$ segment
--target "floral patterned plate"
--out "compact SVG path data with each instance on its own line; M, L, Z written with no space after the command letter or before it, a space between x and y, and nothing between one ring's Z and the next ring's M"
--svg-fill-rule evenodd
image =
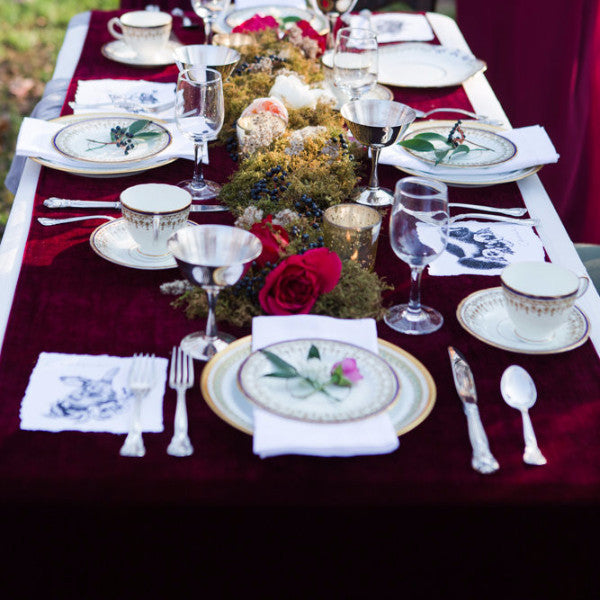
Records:
M203 370L200 386L206 402L215 413L228 424L245 433L252 435L254 427L253 414L253 406L239 389L237 382L237 376L240 366L251 353L251 336L247 336L234 342L208 362ZM386 409L398 436L416 427L428 417L435 403L436 389L432 376L420 361L410 354L389 342L379 339L378 344L379 355L386 361L396 374L400 387L398 398Z

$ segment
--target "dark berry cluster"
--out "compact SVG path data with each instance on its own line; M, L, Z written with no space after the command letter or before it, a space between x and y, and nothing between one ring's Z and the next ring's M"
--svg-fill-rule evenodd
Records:
M449 134L447 139L447 143L452 145L455 148L465 140L465 135L463 131L460 126L463 121L459 120L454 124Z
M305 244L297 253L302 254L311 249L322 247L324 244L324 240L323 236L319 235L315 241L310 241L310 233L303 233L301 236L301 240ZM313 224L313 228L318 229L320 228L320 224L316 222Z
M111 129L111 137L116 141L116 147L124 148L124 154L128 155L129 151L134 148L133 138L133 134L129 132L125 129L117 125Z
M303 194L299 200L295 202L294 207L298 213L307 217L315 217L319 220L322 216L323 212L317 204L312 198L305 194Z
M257 262L252 262L252 269L247 272L245 276L240 279L232 288L232 292L235 297L244 296L253 302L256 302L259 290L263 287L266 275L275 265L267 263L264 268L257 272Z
M226 143L226 148L229 155L233 162L238 162L238 151L239 147L238 140L236 135L232 135L227 138Z
M267 197L271 202L278 202L279 194L287 190L291 183L285 181L287 173L279 164L266 172L264 177L257 181L252 187L250 191L251 199L256 202L263 198Z

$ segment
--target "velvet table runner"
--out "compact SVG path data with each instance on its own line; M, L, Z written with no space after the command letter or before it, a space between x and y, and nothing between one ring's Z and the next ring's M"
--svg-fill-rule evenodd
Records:
M40 351L127 356L137 352L153 352L165 358L184 335L203 326L169 305L173 298L160 294L159 285L179 277L178 270L146 271L124 268L103 260L90 249L89 237L97 223L91 221L44 228L35 219L50 214L41 204L47 196L115 200L124 188L143 182L175 183L191 174L192 163L181 159L169 165L127 177L93 179L42 168L36 195L31 227L0 362L0 487L2 500L69 501L109 504L280 504L357 505L422 503L435 505L470 504L586 503L600 499L600 467L597 459L600 442L600 362L590 342L566 354L539 356L520 355L493 348L475 339L462 329L454 314L459 301L473 291L499 285L498 278L481 276L423 277L423 301L442 311L446 322L439 332L415 339L392 332L384 323L378 323L379 336L415 355L431 371L437 387L437 399L431 415L415 429L402 436L399 450L389 455L338 459L286 456L262 460L252 454L252 439L229 426L215 415L203 400L197 385L188 395L189 429L196 454L182 461L168 456L165 451L172 433L176 393L167 388L164 403L164 433L145 435L147 453L144 459L128 459L118 456L122 437L108 434L31 432L19 430L19 406ZM465 354L475 374L482 416L500 471L491 477L481 477L470 468L471 451L462 407L454 389L446 348L453 344ZM521 416L502 402L499 386L502 371L515 362L530 371L538 388L538 403L532 413L540 445L549 463L541 469L522 464ZM117 13L93 12L88 35L66 102L73 99L78 79L116 78L176 81L176 67L138 69L109 61L100 54L100 46L110 40L105 23ZM395 286L386 299L389 304L406 301L409 287L409 268L393 255L384 226L375 268ZM394 89L396 99L424 110L437 106L471 107L462 87L429 90ZM504 206L523 204L516 183L483 188L450 188L450 200ZM206 176L224 182L236 167L223 148L212 145ZM390 166L380 167L381 183L391 188L403 174ZM195 221L231 223L230 215L191 215ZM199 31L174 30L184 43L200 41ZM220 324L223 329L242 337L250 332ZM51 216L75 216L86 212L53 211ZM198 380L202 363L196 363Z

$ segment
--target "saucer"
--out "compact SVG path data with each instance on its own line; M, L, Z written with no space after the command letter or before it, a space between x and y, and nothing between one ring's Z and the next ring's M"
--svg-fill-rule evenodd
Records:
M578 347L585 343L589 336L590 328L589 322L585 314L575 306L570 309L566 323L556 330L550 339L538 342L526 341L518 336L506 311L504 295L501 287L496 287L475 292L462 300L457 309L457 318L461 325L476 338L494 347L523 354L554 354L568 351Z
M107 58L116 62L133 66L148 67L153 67L166 66L175 63L173 50L182 44L171 41L160 51L156 53L152 59L144 58L139 57L123 40L114 40L103 45L101 49L102 54Z
M129 234L124 218L119 218L97 227L92 233L90 239L90 244L93 250L101 257L113 263L130 268L149 270L159 270L177 268L177 263L170 252L157 257L144 255L138 249L138 245ZM188 226L196 226L194 222L188 220Z

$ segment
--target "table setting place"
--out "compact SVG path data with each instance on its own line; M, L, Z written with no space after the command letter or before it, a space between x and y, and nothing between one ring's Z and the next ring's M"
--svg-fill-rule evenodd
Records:
M30 157L43 167L16 302L41 286L33 266L42 265L61 282L72 282L72 273L82 273L76 292L106 319L114 300L116 338L94 324L72 354L55 351L45 336L31 344L11 321L6 339L20 341L32 366L25 391L20 393L19 429L29 432L81 432L120 436L118 443L107 442L122 469L130 456L159 463L158 454L188 459L183 466L219 459L242 465L252 478L266 469L299 464L282 456L340 457L344 474L351 457L426 456L436 431L461 450L460 477L507 473L518 484L531 473L551 472L556 455L550 443L548 388L543 380L547 358L582 349L590 337L590 318L576 303L588 290L589 278L550 260L540 232L544 225L515 185L560 158L542 124L514 129L475 110L462 85L485 72L486 64L471 54L441 43L428 15L352 13L357 0L255 2L192 0L189 6L202 21L205 33L181 11L92 12L89 28L97 37L86 39L64 102L62 115L52 119L24 118L16 145L16 156ZM200 44L183 44L173 38L173 20L198 33ZM44 281L40 306L54 306L60 292ZM131 69L131 78L111 78L110 65ZM126 331L133 331L138 354L122 356L124 343L133 352ZM181 180L179 159L193 160L189 178ZM245 457L228 456L251 435ZM84 65L100 55L105 58L97 74ZM436 409L451 417L453 428L439 423ZM541 438L538 445L530 410Z

